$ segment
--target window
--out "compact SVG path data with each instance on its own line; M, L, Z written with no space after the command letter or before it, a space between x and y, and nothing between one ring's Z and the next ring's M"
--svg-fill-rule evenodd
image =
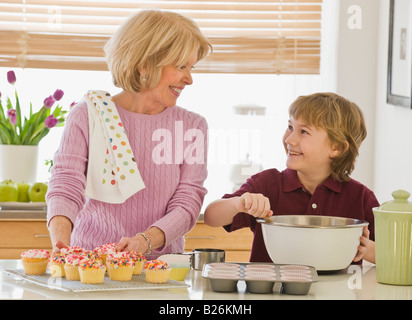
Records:
M215 0L211 1L193 0L143 0L139 1L79 0L11 0L0 3L0 66L9 66L25 68L39 68L93 70L107 70L102 49L106 41L122 21L134 11L152 8L176 11L194 19L214 46L214 53L197 66L197 72L208 73L296 74L319 74L320 59L321 17L322 0Z

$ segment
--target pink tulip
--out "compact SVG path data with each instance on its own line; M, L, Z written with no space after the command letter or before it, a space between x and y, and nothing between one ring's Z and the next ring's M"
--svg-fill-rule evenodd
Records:
M54 92L53 97L56 101L60 101L64 94L63 90L58 89Z
M56 100L52 97L54 96L51 96L47 97L44 101L44 105L45 107L50 109L53 105L55 101Z
M15 109L12 109L8 110L7 114L10 120L10 123L14 125L16 124L17 120L17 114Z
M10 84L14 85L14 84L16 81L16 76L14 72L15 71L8 71L7 74L7 79Z
M47 117L44 122L46 127L50 129L54 127L57 123L58 121L57 117L56 119L53 115L51 115Z

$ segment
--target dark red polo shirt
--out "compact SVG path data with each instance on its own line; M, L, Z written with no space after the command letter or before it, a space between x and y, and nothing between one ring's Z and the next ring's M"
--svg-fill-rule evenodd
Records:
M374 241L374 220L372 208L380 206L373 192L365 186L353 179L347 182L338 182L331 177L322 184L318 186L313 194L305 190L298 178L296 170L287 169L281 172L276 169L270 169L261 172L253 176L233 194L225 194L222 198L230 198L235 196L239 196L246 192L255 193L261 193L269 199L274 214L285 215L315 215L334 216L360 219L369 222L370 239ZM229 232L237 230L248 226L254 234L250 260L252 262L272 262L266 250L262 234L261 226L254 217L245 213L238 213L234 218L232 224L223 227Z

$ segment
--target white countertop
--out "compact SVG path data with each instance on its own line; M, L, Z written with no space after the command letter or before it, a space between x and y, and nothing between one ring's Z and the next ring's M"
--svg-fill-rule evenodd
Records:
M246 291L246 284L242 281L238 281L238 292L228 293L213 292L208 279L202 278L201 271L190 270L185 282L189 287L162 289L143 289L87 292L67 292L40 286L4 272L0 272L0 299L24 299L28 300L35 299L79 299L83 300L90 299L152 300L287 300L291 299L320 300L346 299L351 300L394 299L412 299L412 286L397 286L381 284L376 281L376 270L374 265L366 263L362 266L351 266L347 269L336 273L328 274L319 274L319 281L312 284L309 293L305 295L289 295L277 292L269 294L254 294ZM7 270L22 269L21 260L0 260L0 270ZM275 284L275 290L279 289Z

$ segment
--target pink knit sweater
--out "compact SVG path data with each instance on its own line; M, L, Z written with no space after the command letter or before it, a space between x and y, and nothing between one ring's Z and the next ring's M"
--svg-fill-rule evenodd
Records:
M172 107L157 115L149 115L134 113L118 107L117 108L136 159L138 167L146 188L138 192L121 204L111 204L89 199L84 196L88 156L89 133L87 107L84 102L74 107L67 118L60 146L54 156L54 164L47 197L48 210L47 214L48 222L56 215L68 216L74 226L70 245L80 246L90 250L105 243L118 242L123 236L130 237L153 226L160 228L166 234L166 244L153 253L154 257L164 253L183 252L184 246L184 235L195 225L207 190L202 185L207 176L207 122L202 116L179 107Z

